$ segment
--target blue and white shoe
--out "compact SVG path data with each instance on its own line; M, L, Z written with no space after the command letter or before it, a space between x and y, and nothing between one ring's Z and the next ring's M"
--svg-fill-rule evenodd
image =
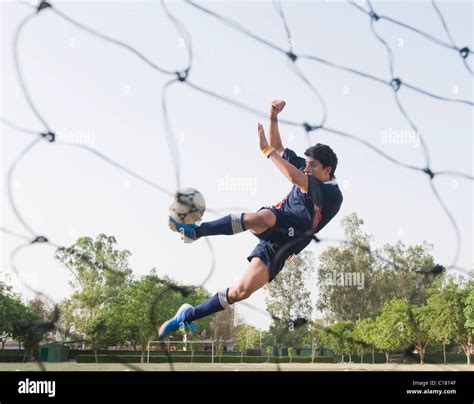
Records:
M189 322L185 321L185 315L188 309L194 309L190 304L184 303L178 310L174 317L169 320L165 321L160 327L158 335L160 340L163 340L171 334L179 329L190 330L196 334L197 330L193 322Z
M184 224L177 221L170 216L169 219L169 226L171 230L175 232L180 232L182 240L186 243L191 243L197 239L196 232L197 224Z

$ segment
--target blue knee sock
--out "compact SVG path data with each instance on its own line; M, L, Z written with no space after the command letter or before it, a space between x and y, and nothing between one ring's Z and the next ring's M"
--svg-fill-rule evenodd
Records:
M227 289L217 293L213 296L204 302L192 309L187 310L185 314L185 321L190 322L210 315L217 312L224 310L230 306L228 295L229 287Z
M239 214L230 214L214 221L202 223L199 227L196 228L196 234L197 238L205 236L222 235L230 235L238 233L245 231L243 223L243 213Z

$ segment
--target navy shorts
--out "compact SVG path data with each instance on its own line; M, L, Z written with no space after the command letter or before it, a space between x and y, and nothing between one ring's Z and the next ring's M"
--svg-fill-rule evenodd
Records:
M279 209L273 208L264 208L270 210L276 215L276 222L273 227L260 234L256 235L260 241L247 258L250 263L253 257L258 257L268 266L270 273L270 283L275 277L282 270L287 259L293 255L297 254L303 250L310 242L312 238L304 238L298 237L303 234L305 230L299 218L294 215L287 214Z

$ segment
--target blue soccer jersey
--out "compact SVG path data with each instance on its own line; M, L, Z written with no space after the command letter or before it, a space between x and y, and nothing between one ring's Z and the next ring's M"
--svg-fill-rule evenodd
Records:
M301 229L305 231L311 229L313 233L317 233L336 215L339 210L343 200L342 194L335 179L323 183L313 176L308 176L308 192L304 193L294 185L289 194L281 201L272 207L280 210L298 219ZM282 157L303 172L307 162L304 158L297 156L295 152L287 148Z
M271 282L283 268L287 259L295 254L299 254L311 241L311 237L307 237L308 230L313 234L319 232L339 211L343 198L335 179L326 182L322 182L312 176L308 176L308 192L304 193L294 185L289 194L281 201L275 205L268 207L276 216L276 224L264 232L256 235L260 241L247 258L249 262L255 257L260 258L267 266L269 270L269 281ZM297 156L291 149L286 149L282 157L303 172L306 165L306 159Z

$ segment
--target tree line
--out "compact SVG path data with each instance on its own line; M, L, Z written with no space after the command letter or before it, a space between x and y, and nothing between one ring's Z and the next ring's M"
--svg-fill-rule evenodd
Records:
M231 340L240 352L258 348L270 356L276 349L287 348L290 355L310 346L312 355L321 354L326 347L342 358L370 352L383 351L388 362L391 352L411 353L416 350L422 364L428 349L442 345L446 363L446 349L453 344L462 348L469 364L473 350L474 310L473 282L469 279L448 276L441 266L435 264L428 244L406 246L401 241L375 248L371 236L362 231L363 221L354 213L342 219L346 242L340 245L326 247L316 260L311 252L304 252L287 262L284 270L266 288L266 311L272 320L269 330L260 330L239 319L234 310L227 310L197 322L199 334L188 336L192 339L221 341L217 349L224 350L223 342ZM72 295L60 302L55 310L39 299L24 303L7 285L0 283L0 332L3 350L6 338L11 338L23 344L31 356L41 341L56 340L83 340L94 352L109 347L128 346L144 355L148 341L156 339L157 327L175 313L177 307L186 301L195 306L210 296L205 289L180 285L171 278L158 276L155 268L142 277L135 277L128 263L131 252L117 249L115 237L102 234L95 238L81 237L72 246L59 248L54 257L71 271ZM313 302L314 292L318 293L317 302ZM317 320L312 319L315 312L321 317Z
M372 237L362 231L363 220L354 213L341 220L345 235L345 244L327 247L320 255L316 264L312 253L302 253L286 264L285 268L274 281L267 286L267 310L273 319L270 330L257 338L257 331L250 326L244 327L248 335L241 338L249 348L261 347L262 341L267 352L277 346L294 348L311 347L314 354L328 348L343 360L346 355L351 362L353 355L369 352L383 351L388 362L391 353L395 352L407 358L416 353L423 365L427 351L442 348L445 364L447 348L460 347L466 356L466 361L469 365L474 351L473 339L474 327L474 283L470 278L449 276L442 266L435 264L429 244L407 246L400 241L377 248L373 246ZM315 285L318 294L317 305L313 304L310 282L313 274L318 276ZM310 321L315 307L323 317L315 321Z

